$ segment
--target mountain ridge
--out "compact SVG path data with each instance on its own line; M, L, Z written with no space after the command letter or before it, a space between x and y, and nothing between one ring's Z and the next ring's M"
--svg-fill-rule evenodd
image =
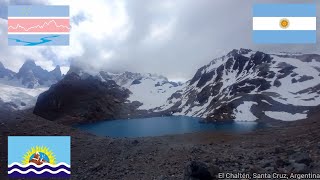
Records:
M124 102L133 104L134 108L138 113L131 111L127 114L116 115L113 117L123 117L127 118L157 115L177 115L201 117L207 122L224 121L272 121L276 120L289 121L304 119L310 115L320 104L320 55L314 54L284 53L276 53L268 54L263 52L246 49L234 49L225 55L214 59L207 64L199 68L191 79L184 83L177 83L170 81L165 77L148 73L144 74L131 72L113 73L102 71L96 73L96 75L92 75L84 71L81 67L71 66L67 75L76 74L78 78L75 82L85 81L86 83L88 80L106 83L114 82L117 87L118 91L128 91ZM35 71L34 75L38 75L37 71L44 72L33 62L28 62L23 71L27 73L31 70ZM44 73L49 73L50 77L61 76L61 71L58 65L53 71ZM55 90L54 86L50 90L53 95ZM60 92L64 88L58 88ZM98 117L103 118L103 115Z
M55 70L49 71L45 70L39 66L37 66L33 60L26 60L17 73L12 71L8 69L0 62L0 89L2 93L0 95L0 99L7 108L14 110L19 110L33 107L36 103L37 97L40 93L45 91L53 84L58 82L62 77L60 66L56 66Z
M313 66L320 64L320 56L315 54L289 55L272 55L248 49L241 49L239 50L233 50L226 55L215 59L206 65L198 69L193 78L189 81L189 85L175 96L179 98L172 98L168 99L167 104L159 108L159 110L171 110L174 115L179 115L196 116L206 118L207 121L244 120L255 121L253 120L276 119L276 112L282 112L289 116L295 115L297 119L294 120L302 119L307 117L307 111L320 104L319 96L320 92L319 85L319 70ZM298 90L294 93L287 90L282 84ZM299 83L307 85L305 89L299 88ZM305 97L296 97L295 93ZM296 103L297 99L304 103ZM289 119L277 119L280 120L291 120ZM310 93L313 93L312 100Z

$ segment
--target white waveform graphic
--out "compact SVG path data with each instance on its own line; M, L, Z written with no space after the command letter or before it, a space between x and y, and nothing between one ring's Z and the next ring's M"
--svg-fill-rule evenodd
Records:
M15 30L19 28L20 28L27 32L32 29L36 29L40 28L41 29L46 28L44 27L51 25L49 24L54 23L54 25L58 28L65 28L69 30L72 28L63 25L59 25L54 21L56 20L52 20L48 22L45 22L42 26L40 25L29 27L31 28L26 28L22 26L19 24L18 23L16 27L10 26L9 25L8 30L12 29L16 29Z
M16 168L14 169L13 169L9 171L8 170L8 174L13 174L11 173L17 172L21 174L29 174L27 173L32 172L36 174L42 174L46 172L48 172L52 174L57 174L61 172L63 172L67 174L71 174L70 171L64 169L60 169L55 171L53 171L49 169L44 169L40 171L35 170L33 169L29 169L25 171L22 171Z
M31 165L37 167L37 168L41 168L47 165L48 165L53 168L55 168L63 165L69 168L72 167L66 163L62 162L59 163L54 165L48 163L44 163L40 165L35 164L31 164L31 163L25 165L15 162L13 163L9 165L8 164L8 168L10 168L14 166L15 165L22 167L20 168L25 168L31 166Z

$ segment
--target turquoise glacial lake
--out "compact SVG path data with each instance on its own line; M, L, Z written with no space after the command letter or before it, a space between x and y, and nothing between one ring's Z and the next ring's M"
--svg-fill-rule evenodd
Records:
M255 122L240 122L218 123L200 123L200 118L181 116L171 116L167 117L156 117L136 119L129 119L111 120L98 122L94 123L77 125L76 128L89 132L93 134L101 136L118 137L147 137L169 135L211 131L220 132L243 133L252 131L256 129L263 128L263 125Z

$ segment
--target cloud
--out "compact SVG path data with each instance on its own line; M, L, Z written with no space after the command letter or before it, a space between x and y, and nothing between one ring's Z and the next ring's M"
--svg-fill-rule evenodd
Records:
M87 19L84 12L80 12L80 13L76 15L71 18L72 23L76 24L74 25L79 25L79 23L85 21Z
M250 48L269 52L274 51L297 51L305 53L320 53L319 44L313 45L257 45L252 43L252 4L257 3L304 3L315 2L311 0L304 1L300 0L251 0L245 1L223 0L203 0L199 1L193 0L140 0L136 1L128 0L93 0L89 1L67 0L42 0L24 1L28 3L63 5L70 5L70 12L72 27L70 39L70 46L64 47L8 47L4 41L0 41L0 57L4 64L16 70L23 62L27 58L35 59L38 64L48 69L52 69L57 65L63 66L65 71L71 61L85 68L91 72L96 72L101 69L112 71L151 72L165 75L171 79L188 79L192 77L198 68L206 64L211 60L235 48ZM6 19L0 19L0 38L6 40ZM6 4L14 4L22 1L0 2L0 11L5 8ZM0 12L0 18L4 17ZM318 8L320 4L317 0Z

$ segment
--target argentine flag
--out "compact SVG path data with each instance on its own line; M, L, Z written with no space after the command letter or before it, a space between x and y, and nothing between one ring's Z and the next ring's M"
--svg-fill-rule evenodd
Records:
M256 43L280 43L284 44L301 43L316 43L316 4L256 4L253 8L253 41Z

